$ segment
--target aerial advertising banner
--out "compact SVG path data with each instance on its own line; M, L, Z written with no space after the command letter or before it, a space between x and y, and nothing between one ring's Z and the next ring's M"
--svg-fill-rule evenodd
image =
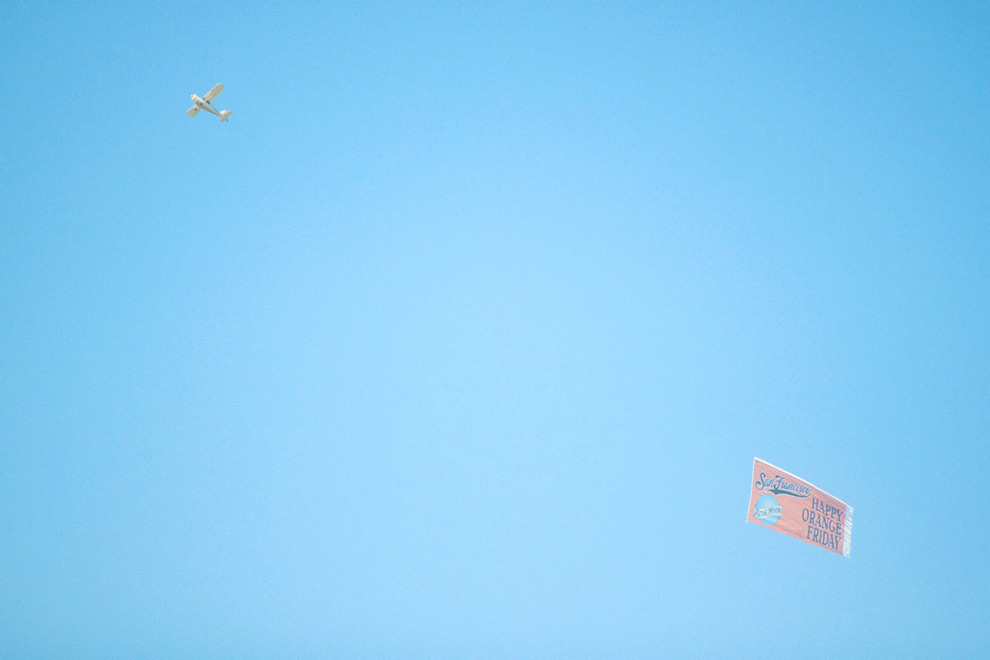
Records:
M849 506L837 498L790 473L754 457L753 475L747 521L759 524L834 552L848 558L851 552L853 507Z

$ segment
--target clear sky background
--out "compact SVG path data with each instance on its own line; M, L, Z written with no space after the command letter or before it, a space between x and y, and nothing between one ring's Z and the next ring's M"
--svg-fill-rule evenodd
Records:
M288 3L47 3L7 0L0 10L0 655L18 657L972 657L990 653L987 486L990 469L990 5L983 3ZM792 471L856 507L851 560L745 522L753 456ZM227 86L215 105L234 111L229 123L184 112L217 81Z

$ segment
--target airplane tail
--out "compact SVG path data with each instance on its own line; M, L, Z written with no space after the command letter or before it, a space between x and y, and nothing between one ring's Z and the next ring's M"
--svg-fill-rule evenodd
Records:
M227 121L228 118L232 115L232 111L226 110L222 110L220 113L221 117L220 121L223 122Z

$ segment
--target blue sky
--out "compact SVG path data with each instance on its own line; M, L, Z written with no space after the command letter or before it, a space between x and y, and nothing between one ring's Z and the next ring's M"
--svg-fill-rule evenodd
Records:
M990 180L990 11L984 3L780 3L346 3L192 3L130 4L4 2L0 11L0 472L0 648L11 657L744 657L787 652L805 657L973 657L989 653L985 508L990 418ZM849 560L743 522L754 455L803 477L856 507L854 549ZM229 124L184 110L218 81L227 86L216 105L234 112Z

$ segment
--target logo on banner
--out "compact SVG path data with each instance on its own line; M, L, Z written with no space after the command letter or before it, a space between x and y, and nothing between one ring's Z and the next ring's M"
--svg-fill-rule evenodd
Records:
M780 518L782 513L782 509L775 497L768 493L761 496L757 501L754 510L754 517L764 523L770 525L775 524Z
M756 489L760 491L764 490L777 495L787 495L802 498L806 498L810 496L810 489L805 485L787 481L785 478L779 475L775 475L773 479L767 477L766 473L761 472L758 479L754 485Z

